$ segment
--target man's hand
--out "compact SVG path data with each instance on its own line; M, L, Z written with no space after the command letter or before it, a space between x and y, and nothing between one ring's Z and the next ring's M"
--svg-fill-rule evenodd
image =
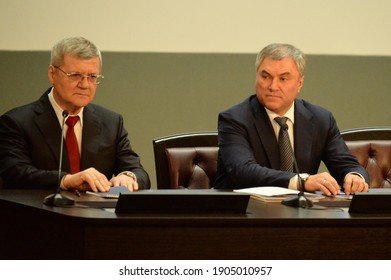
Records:
M329 173L325 172L309 176L304 185L305 190L309 192L321 191L327 196L340 194L340 187L337 182Z
M137 181L134 178L124 174L120 174L120 175L113 177L110 181L113 187L114 186L123 186L127 187L130 191L137 191L139 188Z
M105 175L101 173L94 168L90 168L74 174L68 174L64 176L63 181L63 186L67 189L72 189L84 191L91 190L95 192L108 192L112 185L107 179Z
M352 194L356 192L367 192L369 187L368 185L362 177L354 173L350 173L345 176L344 183L343 187L346 194Z

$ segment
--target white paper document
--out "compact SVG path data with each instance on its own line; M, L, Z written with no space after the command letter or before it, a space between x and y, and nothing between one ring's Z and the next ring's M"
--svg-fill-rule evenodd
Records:
M300 191L286 188L271 186L265 186L263 187L257 187L241 189L235 189L234 192L247 193L251 195L253 197L259 199L263 201L275 202L279 202L288 197L293 195L297 195ZM323 196L318 194L310 193L305 192L305 195L309 197L312 200L316 199L315 200L323 198Z

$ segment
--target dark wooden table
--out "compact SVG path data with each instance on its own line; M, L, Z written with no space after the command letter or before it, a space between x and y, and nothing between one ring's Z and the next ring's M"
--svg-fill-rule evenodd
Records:
M83 194L79 198L72 195L76 202L75 206L62 208L43 205L42 200L51 192L46 190L0 190L0 243L0 259L164 259L197 259L201 260L248 259L317 259L391 259L391 214L376 215L350 214L347 209L333 208L322 210L292 208L278 203L265 203L251 199L246 214L147 214L119 214L100 208L85 207L84 203L103 199L91 195ZM111 199L111 206L116 202Z

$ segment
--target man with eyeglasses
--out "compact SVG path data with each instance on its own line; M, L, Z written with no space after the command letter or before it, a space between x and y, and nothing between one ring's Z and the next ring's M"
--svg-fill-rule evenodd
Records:
M11 110L0 117L0 174L5 188L40 188L53 189L58 183L61 135L63 124L66 143L64 147L62 168L60 185L62 189L83 191L106 192L113 186L125 186L132 191L150 188L150 182L149 177L140 162L139 156L133 151L128 138L128 134L124 127L122 115L92 103L98 85L104 77L101 73L102 65L101 53L93 43L82 37L64 38L53 47L51 55L51 64L48 69L48 77L52 86L35 102Z

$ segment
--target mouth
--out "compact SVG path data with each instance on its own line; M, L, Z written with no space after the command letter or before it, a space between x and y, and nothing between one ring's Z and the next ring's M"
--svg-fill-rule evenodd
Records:
M80 96L87 97L90 95L87 93L76 92L75 95Z
M276 98L281 99L281 96L277 94L269 93L270 94L266 94L266 98Z

